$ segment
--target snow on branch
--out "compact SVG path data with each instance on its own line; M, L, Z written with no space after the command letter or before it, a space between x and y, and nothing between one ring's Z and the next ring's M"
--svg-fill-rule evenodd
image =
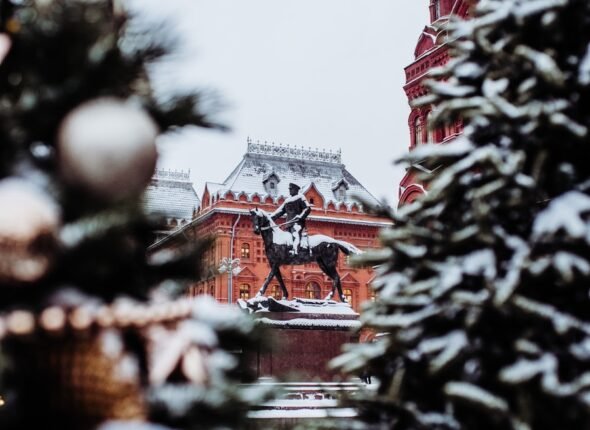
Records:
M461 382L450 382L445 385L444 389L445 393L448 397L464 401L488 410L494 412L507 413L509 409L508 404L501 398L478 386L469 383Z
M533 227L533 238L538 240L543 237L553 235L562 230L571 238L578 239L586 238L586 242L590 243L590 224L584 219L584 215L590 213L590 197L578 191L571 191L551 201L547 208L536 217Z

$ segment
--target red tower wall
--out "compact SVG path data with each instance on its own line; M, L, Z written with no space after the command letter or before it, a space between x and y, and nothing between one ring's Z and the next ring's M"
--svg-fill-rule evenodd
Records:
M411 110L408 119L408 127L410 135L409 151L413 150L418 145L429 143L440 144L448 143L462 133L463 126L460 121L450 126L430 130L428 118L435 106L414 107L414 101L428 93L424 83L432 69L445 65L449 60L446 25L451 15L465 19L469 18L469 1L463 0L430 0L429 5L431 22L424 29L417 42L414 62L405 68L406 82L404 88ZM399 186L399 206L410 203L424 193L427 185L417 178L418 171L411 165Z

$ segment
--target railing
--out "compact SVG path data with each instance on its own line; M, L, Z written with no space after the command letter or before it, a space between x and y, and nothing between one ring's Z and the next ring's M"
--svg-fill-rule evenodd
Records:
M341 150L334 151L330 150L329 151L316 149L292 146L288 145L284 145L281 143L277 145L273 142L262 142L258 141L254 142L249 137L247 140L247 153L252 154L257 154L311 161L318 161L338 164L342 164L341 157Z
M190 169L186 172L182 170L178 171L179 170L163 169L156 169L153 176L154 179L166 179L182 181L190 181Z

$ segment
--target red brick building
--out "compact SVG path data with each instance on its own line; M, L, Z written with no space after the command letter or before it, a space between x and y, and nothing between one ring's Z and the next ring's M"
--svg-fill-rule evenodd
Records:
M429 0L430 16L430 24L425 27L419 38L415 51L415 61L405 68L406 82L404 89L412 109L408 119L410 134L410 140L409 151L413 150L418 145L429 143L447 143L459 135L462 131L462 124L459 122L450 126L434 129L428 128L429 118L435 106L412 107L413 101L427 94L427 90L423 84L431 69L444 65L449 61L449 52L447 42L447 24L451 15L466 19L469 14L469 0ZM423 184L416 177L420 172L427 173L429 172L421 166L416 164L410 166L399 187L399 205L410 203L426 191Z
M352 196L357 195L372 203L379 203L346 169L339 153L248 141L247 151L242 160L223 183L207 182L201 200L201 204L192 221L152 246L152 250L174 246L194 237L214 235L216 241L206 257L207 278L191 286L191 295L209 294L224 302L253 297L261 286L270 270L267 262L261 237L254 234L249 210L256 207L272 213L288 196L288 183L293 182L298 184L313 209L306 221L309 235L323 234L349 242L362 249L377 247L378 229L389 225L387 221L364 212L362 207ZM314 263L295 266L283 266L281 270L285 283L291 297L324 298L332 288L332 281ZM343 254L338 265L343 290L354 309L359 309L359 304L373 296L369 285L374 276L371 268L350 268ZM222 258L240 258L241 272L230 275L217 273ZM278 283L274 280L269 286L266 295L280 297Z

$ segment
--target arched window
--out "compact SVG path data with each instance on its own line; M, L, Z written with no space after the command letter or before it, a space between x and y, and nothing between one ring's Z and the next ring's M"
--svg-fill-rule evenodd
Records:
M353 300L352 291L351 289L343 289L343 294L345 297L347 302L352 306L353 302L351 301Z
M306 285L305 292L305 297L309 299L321 299L321 289L319 285L315 282L311 282Z
M417 115L414 121L414 145L416 146L422 143L423 143L423 126L421 118Z
M280 287L280 286L275 284L271 286L270 293L271 297L272 297L277 300L281 299L282 295L282 293Z
M244 259L249 259L250 257L250 245L247 243L243 243L241 247L241 258Z
M215 287L214 285L210 285L209 288L209 294L214 297L215 297Z
M250 298L250 285L248 284L242 284L241 286L240 284L239 295L240 299L246 300Z

